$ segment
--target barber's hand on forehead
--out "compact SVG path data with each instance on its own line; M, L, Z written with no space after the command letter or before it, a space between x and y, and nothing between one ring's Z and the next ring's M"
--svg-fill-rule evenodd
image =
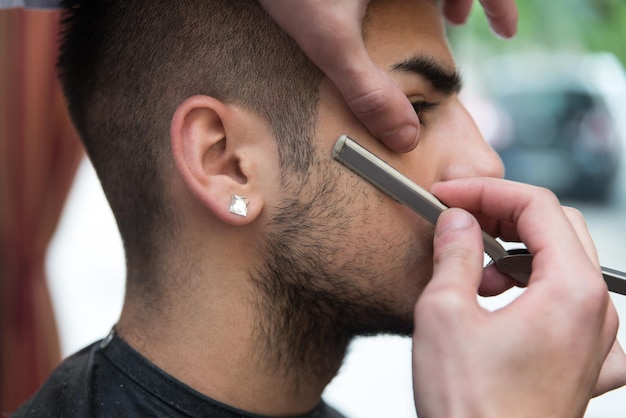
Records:
M479 306L476 295L483 279L483 256L480 226L476 219L462 209L450 209L441 215L435 230L433 276L416 305L414 341L414 376L415 398L418 415L426 417L451 416L564 417L582 416L590 397L626 384L626 357L616 341L618 319L601 274L595 249L583 218L577 211L563 208L550 192L531 186L494 179L456 180L435 185L431 191L450 207L462 207L485 218L498 219L498 227L489 230L509 240L522 240L534 255L533 270L527 289L509 305L491 313Z
M386 74L373 64L366 50L362 35L362 22L370 0L352 0L348 1L326 0L260 0L260 2L277 23L295 40L309 57L335 84L354 113L375 137L379 139L394 151L402 152L411 150L418 144L420 125L417 115L404 94ZM516 32L517 14L515 0L480 0L493 29L502 36L511 37ZM453 23L462 23L468 17L473 0L445 0L444 5L444 15Z

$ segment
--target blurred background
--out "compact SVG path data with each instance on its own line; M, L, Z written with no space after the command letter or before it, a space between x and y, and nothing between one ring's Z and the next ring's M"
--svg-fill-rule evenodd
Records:
M526 0L517 2L520 12L519 34L512 40L502 40L491 34L481 8L476 4L467 25L449 29L449 37L465 82L462 96L486 139L502 157L509 179L536 184L552 189L565 204L577 207L586 217L603 265L626 271L626 77L626 4L621 0ZM124 257L113 217L89 162L84 158L79 166L58 224L45 258L45 270L58 330L62 358L106 335L121 311L124 288ZM350 417L414 417L411 381L411 340L406 338L381 336L355 340L339 374L325 392L325 399ZM620 389L592 401L586 414L588 418L622 418L626 416L626 389ZM513 290L495 299L479 299L484 306L494 309L507 303L520 293ZM626 296L611 295L622 321L626 321ZM620 340L626 343L626 332L623 326L619 333Z

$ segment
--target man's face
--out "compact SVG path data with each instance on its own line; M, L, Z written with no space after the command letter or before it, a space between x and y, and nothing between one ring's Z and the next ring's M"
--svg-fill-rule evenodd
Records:
M302 308L340 322L353 333L389 332L411 332L413 305L432 274L432 245L433 227L414 213L394 201L332 159L332 149L340 135L346 134L379 156L427 190L436 181L468 176L502 176L503 170L500 160L484 141L457 96L458 82L455 65L446 41L440 13L433 1L387 0L371 3L366 28L366 44L373 61L396 82L419 111L422 127L419 144L414 151L404 154L393 154L368 133L350 112L341 96L330 82L324 81L321 86L318 121L315 134L317 156L309 183L304 187L286 191L276 208L268 246L276 277L281 276L277 285L291 287L291 293L310 292L308 297L293 296Z

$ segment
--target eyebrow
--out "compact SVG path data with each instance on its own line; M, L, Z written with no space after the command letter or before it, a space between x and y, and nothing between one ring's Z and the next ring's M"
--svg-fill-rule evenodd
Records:
M403 71L412 72L422 76L437 90L443 94L448 95L460 92L462 85L462 78L458 71L455 70L451 72L431 58L420 56L414 56L393 65L392 69Z

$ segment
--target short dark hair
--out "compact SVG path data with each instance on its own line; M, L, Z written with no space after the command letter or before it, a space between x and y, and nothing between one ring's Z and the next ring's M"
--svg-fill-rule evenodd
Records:
M311 139L316 121L319 85L323 75L306 57L297 46L271 19L255 0L70 0L65 2L58 68L59 76L72 118L98 175L119 227L127 255L142 258L158 256L159 244L171 226L173 218L163 175L164 170L172 165L169 141L169 127L174 110L185 98L200 94L214 97L224 102L241 105L261 115L270 125L277 140L282 169L296 173L305 181L313 150Z

